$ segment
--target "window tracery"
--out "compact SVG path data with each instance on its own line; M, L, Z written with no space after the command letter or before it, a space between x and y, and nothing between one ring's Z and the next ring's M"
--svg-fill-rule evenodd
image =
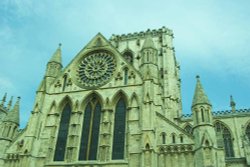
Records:
M99 101L98 101L96 97L91 97L85 109L83 121L82 132L81 140L80 145L79 156L79 160L96 160L97 156L98 145L99 137L100 122L101 112L101 105Z
M56 146L55 151L54 157L54 161L64 161L65 154L66 150L66 146L68 133L70 118L71 110L71 106L67 103L62 112L60 123L59 130L57 138Z
M225 152L225 156L228 157L234 157L233 142L231 134L229 130L223 123L219 122L218 121L215 125L215 129L217 134L222 134L217 136L222 136L223 138Z
M112 159L124 159L124 155L125 139L126 120L126 104L123 98L120 98L116 105L115 112L114 129L113 140L113 144Z
M78 65L77 74L77 81L82 85L86 87L93 87L100 86L106 83L110 78L112 76L116 66L116 61L112 53L111 53L107 51L101 51L92 52L88 54L82 58Z

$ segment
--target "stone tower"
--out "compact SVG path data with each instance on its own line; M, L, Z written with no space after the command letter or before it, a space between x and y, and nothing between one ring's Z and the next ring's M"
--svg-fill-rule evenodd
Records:
M197 81L194 95L192 104L193 120L194 124L193 131L195 142L195 166L198 167L207 167L212 166L216 167L225 166L224 162L223 164L224 154L222 150L218 148L216 137L216 133L214 128L213 125L212 110L212 106L206 94L205 93L201 84L199 76L197 76Z

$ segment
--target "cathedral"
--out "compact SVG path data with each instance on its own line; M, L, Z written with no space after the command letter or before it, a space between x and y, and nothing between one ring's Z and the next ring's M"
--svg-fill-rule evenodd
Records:
M83 48L79 52L66 67L62 66L61 46L58 47L47 64L44 76L41 76L41 82L37 89L32 113L27 124L24 129L19 129L19 108L20 98L7 100L6 94L0 103L0 167L245 167L250 166L250 109L237 109L232 96L230 102L231 110L214 112L212 106L207 96L199 76L194 77L196 84L190 111L191 114L183 114L182 106L180 66L175 56L175 50L173 46L173 31L164 27L158 29L119 35L112 35L110 39L106 39L100 32Z

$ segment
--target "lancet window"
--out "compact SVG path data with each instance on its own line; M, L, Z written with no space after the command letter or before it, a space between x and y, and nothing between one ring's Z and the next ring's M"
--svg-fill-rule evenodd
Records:
M216 135L218 136L222 136L223 138L225 152L225 156L228 157L234 157L234 153L233 146L232 136L229 130L223 123L219 122L218 121L215 125L216 133L220 135Z
M65 154L67 141L67 137L69 128L70 117L71 113L71 107L69 103L67 103L64 108L62 112L61 117L59 129L56 145L54 157L54 161L64 161Z
M101 105L97 98L95 97L91 97L89 100L89 101L86 106L84 114L82 130L82 134L81 138L79 154L79 160L95 160L97 159L97 155L99 136L100 123L101 111Z
M117 104L116 103L115 113L114 128L113 141L112 158L113 159L124 159L124 155L125 139L126 121L126 104L123 98L120 98Z

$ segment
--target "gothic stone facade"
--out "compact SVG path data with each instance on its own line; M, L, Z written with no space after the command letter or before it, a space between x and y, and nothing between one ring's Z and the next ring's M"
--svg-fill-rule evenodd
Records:
M157 30L148 30L144 32L122 35L114 35L108 40L99 33L78 53L68 66L62 67L60 45L47 64L46 72L37 91L33 110L27 126L23 129L19 129L19 98L12 108L12 98L7 106L5 95L0 106L0 166L7 167L122 167L228 167L245 167L250 165L250 110L235 110L235 103L231 97L231 104L232 110L224 112L212 112L212 105L208 99L198 76L192 104L192 115L182 115L182 101L180 89L181 82L179 74L180 67L175 57L175 53L172 41L173 37L172 31L164 27Z

